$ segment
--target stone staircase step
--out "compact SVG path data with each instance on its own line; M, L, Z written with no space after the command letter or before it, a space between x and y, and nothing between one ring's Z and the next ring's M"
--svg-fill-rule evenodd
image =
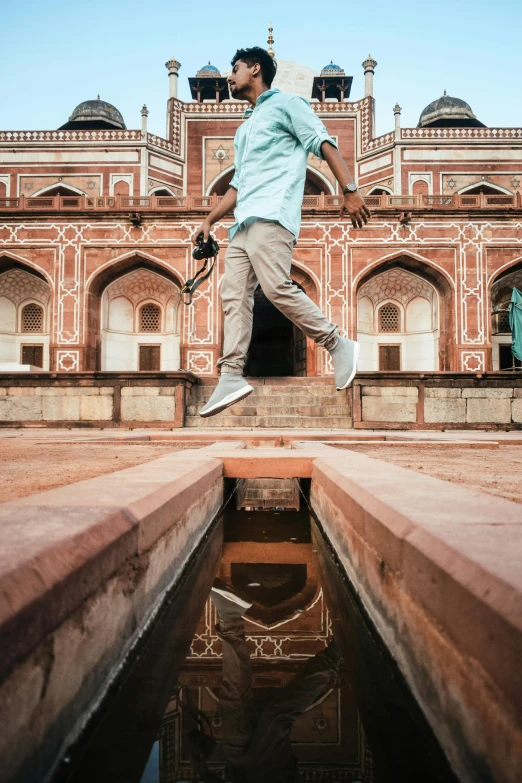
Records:
M350 407L347 405L318 405L310 406L290 405L286 407L273 405L269 408L249 406L243 407L238 404L231 407L213 417L216 421L220 420L225 416L286 416L304 416L308 417L331 416L350 416ZM187 416L198 416L198 407L194 405L187 406Z
M337 417L330 416L312 417L290 416L286 417L282 416L261 417L257 416L221 416L202 418L198 416L186 416L185 427L202 428L238 427L253 428L286 428L351 429L353 425L351 416Z
M285 382L283 378L280 382L260 384L253 382L254 390L248 397L215 416L202 419L198 414L199 410L210 398L217 383L197 385L192 388L189 402L187 406L185 426L193 428L233 428L237 427L252 428L309 428L348 429L353 427L348 391L337 392L332 378L316 379L298 379L292 378Z

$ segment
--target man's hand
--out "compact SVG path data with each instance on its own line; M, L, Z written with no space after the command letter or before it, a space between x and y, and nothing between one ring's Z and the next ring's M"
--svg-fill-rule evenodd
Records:
M201 232L203 234L204 242L208 241L208 237L211 230L211 224L209 220L205 219L196 231L192 237L192 241L194 245L198 245L197 238Z
M363 224L367 224L371 214L363 199L357 190L346 194L340 209L340 219L344 219L346 212L350 219L354 228L362 228Z

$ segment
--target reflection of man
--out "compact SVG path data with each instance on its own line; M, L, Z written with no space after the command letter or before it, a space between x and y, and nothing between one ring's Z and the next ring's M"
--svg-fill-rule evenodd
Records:
M334 681L339 671L341 656L334 639L327 648L306 662L302 668L258 716L253 704L251 661L246 643L242 616L253 604L216 578L210 595L216 607L219 620L216 630L222 641L223 655L222 659L223 675L220 697L220 710L222 721L222 744L227 763L227 779L237 783L293 783L300 780L295 758L291 750L290 735L295 720L309 708Z
M355 229L367 223L370 213L359 193L352 176L334 141L306 101L297 95L285 94L270 88L276 73L276 63L264 48L254 47L237 51L232 61L233 68L228 80L231 97L248 101L252 107L245 113L248 120L237 129L235 140L235 173L228 191L195 233L194 240L202 231L206 240L213 224L235 209L236 224L229 231L230 244L226 256L222 295L224 318L224 341L223 354L218 363L221 373L218 385L209 401L199 412L202 417L212 416L250 394L253 389L242 376L252 330L253 295L257 280L268 299L291 321L308 336L328 350L332 357L337 390L345 389L354 378L358 354L358 344L339 335L337 328L290 278L292 251L299 233L307 160L310 152L326 161L337 180L344 195L340 216L348 214Z

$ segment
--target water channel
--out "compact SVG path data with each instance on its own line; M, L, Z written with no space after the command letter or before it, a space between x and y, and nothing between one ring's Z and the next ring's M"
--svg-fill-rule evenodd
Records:
M372 783L453 783L457 780L389 653L383 646L303 499L300 510L236 510L232 501L212 527L176 589L164 603L154 623L73 748L63 760L53 783L172 783L179 781L229 781L233 783L296 783L300 781L334 781ZM241 620L239 609L220 621L210 591L215 575L252 605Z

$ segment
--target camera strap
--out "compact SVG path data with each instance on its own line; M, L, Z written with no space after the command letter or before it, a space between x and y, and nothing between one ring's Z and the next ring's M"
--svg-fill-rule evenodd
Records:
M199 269L194 277L186 281L180 292L183 303L188 306L192 304L193 296L199 286L209 278L214 268L217 257L217 255L205 260L203 266ZM209 261L211 261L210 268L206 272Z

